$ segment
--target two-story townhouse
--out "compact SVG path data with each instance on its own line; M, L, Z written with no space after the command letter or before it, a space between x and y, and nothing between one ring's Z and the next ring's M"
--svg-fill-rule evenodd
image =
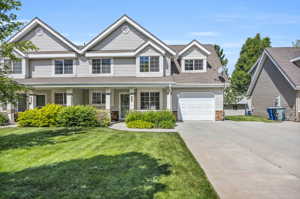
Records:
M223 94L225 79L218 73L221 63L212 45L204 45L195 40L185 45L167 45L125 14L84 46L77 46L39 19L35 18L8 41L13 42L28 40L38 47L39 50L25 53L15 48L15 54L21 58L20 62L12 63L12 72L10 76L20 83L34 88L28 93L23 94L23 98L16 107L8 105L6 109L12 118L13 112L18 112L37 107L41 107L48 103L54 103L68 106L73 105L90 105L111 111L111 115L114 120L124 119L126 113L131 110L172 110L179 120L223 120Z

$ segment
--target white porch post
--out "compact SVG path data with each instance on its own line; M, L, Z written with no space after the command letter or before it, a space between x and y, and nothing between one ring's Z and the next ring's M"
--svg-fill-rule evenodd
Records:
M167 110L170 110L171 112L172 108L172 89L170 84L169 87L167 90Z
M110 110L111 108L111 89L109 88L107 89L106 90L105 107L106 110Z
M129 91L129 96L130 94L129 99L130 101L129 106L129 110L133 110L136 108L134 107L135 101L135 89L133 88L132 87Z
M7 106L7 113L10 123L14 123L15 118L14 117L14 105L12 103L8 103Z
M29 94L29 109L34 109L36 106L36 95L34 94Z
M73 89L68 89L66 93L66 105L68 106L72 106L73 104Z

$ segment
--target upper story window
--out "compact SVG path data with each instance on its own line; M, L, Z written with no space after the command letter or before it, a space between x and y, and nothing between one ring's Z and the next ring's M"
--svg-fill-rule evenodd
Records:
M106 102L106 96L104 92L92 92L92 104L97 105L104 105Z
M184 67L185 71L200 71L204 70L204 63L203 59L185 59L184 62Z
M140 59L140 72L159 72L159 56L141 56Z
M22 62L20 61L13 61L12 63L12 67L11 70L12 68L11 73L14 74L22 74Z
M55 60L55 74L73 74L73 60Z
M141 109L144 110L159 110L160 108L160 93L158 92L142 92L140 93L141 101Z
M93 59L92 62L92 73L95 74L107 74L111 73L111 59Z
M54 103L57 104L62 105L66 105L67 103L67 97L66 93L62 92L63 93L55 93L54 98Z

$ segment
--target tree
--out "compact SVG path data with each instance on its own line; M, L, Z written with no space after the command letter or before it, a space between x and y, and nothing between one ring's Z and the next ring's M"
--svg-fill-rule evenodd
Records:
M228 59L227 59L225 54L223 50L219 45L215 44L214 46L214 50L215 49L217 54L220 59L221 63L224 68L224 73L227 75L225 76L229 76L228 71L227 65L228 63Z
M295 42L292 42L293 47L300 47L300 40L296 40Z
M248 72L255 63L257 60L261 55L264 49L271 46L271 42L269 37L261 38L260 34L258 33L255 37L251 38L247 38L246 42L243 45L240 52L240 56L235 66L235 69L231 77L231 87L234 92L235 93L240 96L241 96L245 95L251 80L250 74L248 74Z
M18 97L17 92L27 90L24 86L19 84L15 81L7 77L10 72L10 62L5 62L4 59L12 61L19 61L19 59L14 53L14 49L20 50L24 52L31 50L35 50L36 48L31 42L27 41L17 42L11 43L7 43L7 38L22 27L23 23L17 21L17 16L13 12L19 10L21 6L21 2L16 0L0 0L0 59L2 59L0 66L0 103L16 103Z

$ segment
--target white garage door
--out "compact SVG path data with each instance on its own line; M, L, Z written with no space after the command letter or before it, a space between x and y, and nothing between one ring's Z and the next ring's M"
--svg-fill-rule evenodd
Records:
M179 98L179 110L180 116L183 121L188 120L215 120L215 100L214 95L210 93L192 92L183 92L185 93L180 93Z

